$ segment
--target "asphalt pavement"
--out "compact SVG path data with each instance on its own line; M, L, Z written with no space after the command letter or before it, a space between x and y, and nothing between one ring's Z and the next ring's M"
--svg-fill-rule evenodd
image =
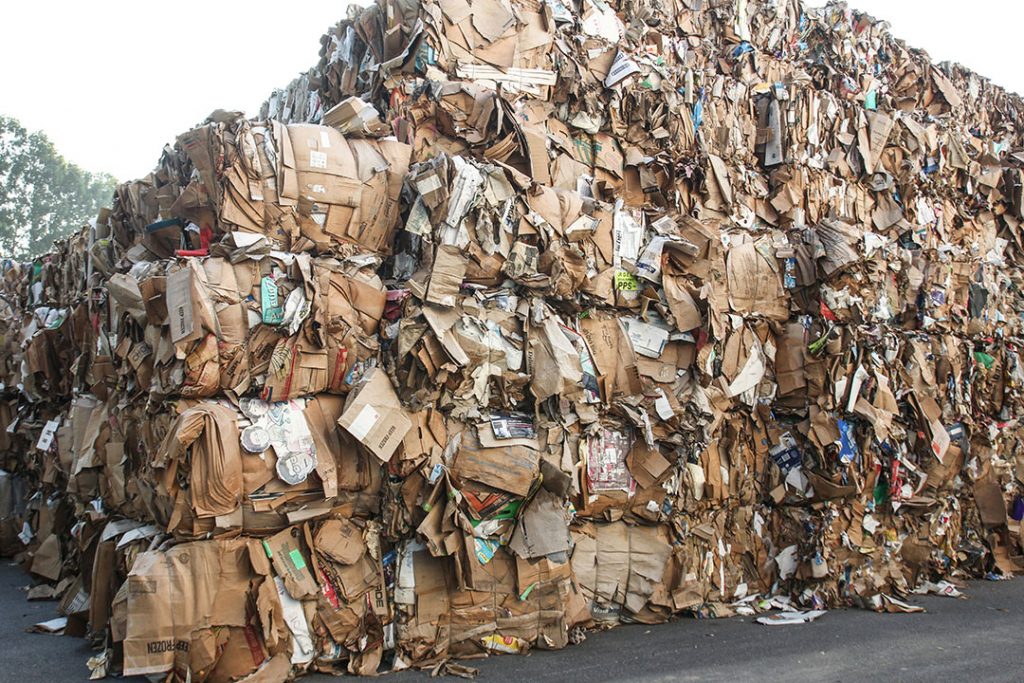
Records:
M707 620L684 619L658 626L628 626L589 634L585 642L558 652L535 651L523 657L501 656L464 663L479 669L478 683L541 683L627 681L654 683L665 681L764 681L786 683L826 683L836 681L938 682L955 677L997 683L1024 681L1024 580L970 583L966 590L967 600L918 595L910 602L927 608L924 614L879 614L857 610L832 610L813 623L787 626L761 626L746 618ZM2 561L0 575L0 682L37 683L88 681L86 660L93 653L81 639L25 632L33 624L56 616L56 602L26 602L27 576L19 568ZM388 683L411 683L428 679L423 672L405 672L387 677ZM328 676L309 676L302 681L331 681Z

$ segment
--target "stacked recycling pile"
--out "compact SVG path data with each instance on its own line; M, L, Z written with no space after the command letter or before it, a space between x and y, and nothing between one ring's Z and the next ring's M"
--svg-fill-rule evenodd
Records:
M1020 333L1024 150L1021 101L961 67L938 67L891 37L885 25L837 6L808 11L795 2L680 0L676 3L467 0L381 1L348 17L323 38L320 65L268 100L258 120L221 110L168 147L152 175L118 187L112 210L35 267L9 267L2 286L9 306L3 360L6 477L0 478L0 539L42 580L33 595L60 597L68 628L105 646L93 669L214 681L273 681L307 669L356 673L444 665L462 655L564 647L590 626L761 611L768 595L807 608L853 604L881 610L908 609L901 597L923 582L1020 569Z

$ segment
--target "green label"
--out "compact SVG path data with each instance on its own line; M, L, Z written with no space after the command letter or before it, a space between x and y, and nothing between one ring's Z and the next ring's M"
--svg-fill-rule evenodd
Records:
M627 271L617 271L614 278L615 288L620 291L637 291L639 288L639 284L637 278Z
M292 562L298 571L306 568L306 563L305 565L304 559L301 553L298 549L292 549L289 554Z

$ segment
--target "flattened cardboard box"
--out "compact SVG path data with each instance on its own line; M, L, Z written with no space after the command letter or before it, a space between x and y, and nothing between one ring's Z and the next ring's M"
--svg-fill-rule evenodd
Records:
M360 385L356 387L350 395L343 413L337 422L384 463L389 461L413 424L405 411L387 375L379 368L373 368L367 374Z
M216 644L213 627L233 626L245 627L247 596L251 571L245 541L201 541L177 546L167 551L148 551L138 556L128 578L128 611L127 632L124 644L124 675L129 676L163 673L180 666L198 670L204 661L215 659Z
M478 437L470 428L461 434L462 442L452 466L452 472L457 478L477 481L491 487L526 497L539 471L540 452L526 446L504 446L496 448L486 448L481 445Z

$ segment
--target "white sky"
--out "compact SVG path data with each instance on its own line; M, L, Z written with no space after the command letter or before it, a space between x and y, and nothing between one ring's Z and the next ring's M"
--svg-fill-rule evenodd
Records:
M12 0L4 3L0 20L0 113L17 118L30 130L43 130L66 158L88 170L110 172L121 181L143 176L155 166L164 144L201 121L214 109L239 109L253 115L273 88L282 86L317 62L320 36L346 14L347 0L176 0L169 2L110 0Z
M251 0L241 3L218 0L178 0L166 4L121 0L17 0L5 3L0 29L0 113L17 118L30 130L43 130L67 158L88 170L108 172L123 180L142 176L156 165L162 146L218 108L240 109L252 115L274 87L282 86L318 61L319 36L345 15L346 0ZM852 5L891 22L894 33L915 47L924 47L935 60L957 60L1017 92L1024 92L1024 70L1017 68L1010 50L1018 45L1024 3L1003 0L852 0ZM824 5L823 0L810 0L809 5Z

